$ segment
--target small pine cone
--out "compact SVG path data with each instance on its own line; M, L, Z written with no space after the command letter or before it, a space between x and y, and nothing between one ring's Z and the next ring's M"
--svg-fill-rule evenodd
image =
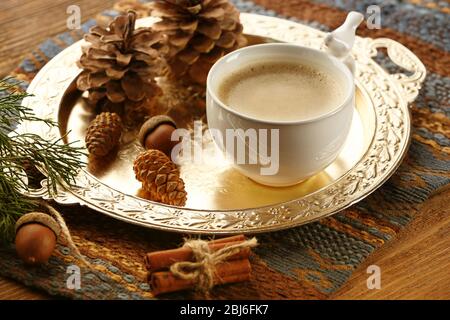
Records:
M152 200L171 205L184 206L186 201L187 195L183 181L180 177L180 173L176 165L162 152L158 150L150 149L140 154L136 159L133 167L136 177L143 185L143 189L147 191L150 195Z
M120 118L116 113L104 112L100 114L92 121L87 129L85 140L89 153L95 156L101 157L106 155L115 147L119 144L122 131L122 123Z

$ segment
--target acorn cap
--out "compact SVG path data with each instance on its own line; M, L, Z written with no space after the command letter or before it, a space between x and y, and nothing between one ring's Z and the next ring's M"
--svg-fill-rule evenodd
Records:
M160 125L163 124L167 124L171 125L175 128L177 128L175 121L170 117L166 115L158 115L152 117L145 122L141 127L138 136L139 141L141 145L145 147L145 140L148 135Z
M52 230L55 234L57 239L61 231L61 228L59 224L48 214L40 212L31 212L21 216L16 222L15 226L15 230L16 234L17 232L23 225L31 223L38 223L43 225L47 227Z

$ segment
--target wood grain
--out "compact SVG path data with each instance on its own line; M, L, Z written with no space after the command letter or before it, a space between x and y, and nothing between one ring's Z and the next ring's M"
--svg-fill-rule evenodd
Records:
M363 263L354 273L351 278L332 298L337 299L450 299L450 208L448 204L450 200L450 189L435 196L428 200L417 214L416 218L397 238L378 250ZM67 14L66 9L68 5L75 4L80 5L83 21L93 17L100 11L111 7L114 0L95 1L91 0L78 0L74 4L73 0L0 0L0 72L0 76L6 75L21 59L32 48L47 38L67 30L66 25ZM46 299L51 298L44 293L24 286L14 281L0 277L0 299ZM367 266L377 264L381 269L381 290L368 290L366 284L368 276L366 272Z
M430 198L422 207L413 221L400 233L396 239L388 243L373 254L358 268L347 283L332 297L336 299L450 299L450 208L449 204L450 196L450 189ZM368 290L366 282L368 277L367 267L371 265L376 265L380 267L381 275L381 289Z
M0 278L0 300L42 300L51 299L51 297L45 293L39 291L25 286L15 281L1 277Z
M81 18L82 22L94 17L100 12L106 9L111 8L115 1L113 0L80 0L76 1L70 0L0 0L0 78L9 73L14 66L18 64L24 55L28 53L30 49L38 45L47 38L58 34L67 31L67 19L69 16L66 12L68 6L76 4L81 8Z

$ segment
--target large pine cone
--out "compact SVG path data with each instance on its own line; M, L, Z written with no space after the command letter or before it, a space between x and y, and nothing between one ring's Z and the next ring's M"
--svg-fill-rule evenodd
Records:
M150 9L151 3L147 2L143 2L138 0L120 0L115 2L113 6L113 10L118 12L120 14L125 14L129 11L134 11L137 15L137 19L138 19L150 16ZM112 22L115 17L109 14L109 12L103 12L96 15L95 19L98 25L103 26L107 26Z
M161 90L155 81L155 77L159 76L165 72L166 67L165 60L160 56L168 49L165 45L165 36L148 28L135 28L136 13L131 11L126 14L116 17L106 29L96 26L90 29L90 33L84 36L89 45L84 47L78 65L83 71L77 79L78 90L89 91L88 100L91 105L97 106L97 110L104 111L118 112L124 119L128 119L127 115L139 112L135 118L142 118L142 111L150 108L156 96L161 95Z
M138 1L136 0L120 0L116 2L115 1L113 8L114 10L119 12L120 13L125 13L131 10L136 12L137 14L137 18L143 18L149 16L151 5L151 3Z
M186 74L194 82L204 85L209 71L212 65L225 54L245 45L246 39L242 33L243 28L239 21L239 11L227 0L158 0L153 3L151 15L163 19L153 25L153 29L167 34L169 47L168 62L172 76L178 78Z
M87 129L85 140L87 148L90 154L98 157L102 157L106 155L119 144L122 131L122 123L120 118L116 113L103 112L96 117L90 124Z
M152 200L171 205L183 206L185 204L187 195L185 189L184 182L180 177L180 173L176 165L162 152L158 150L150 149L140 154L136 159L133 167L136 177L143 185L143 189L149 193Z

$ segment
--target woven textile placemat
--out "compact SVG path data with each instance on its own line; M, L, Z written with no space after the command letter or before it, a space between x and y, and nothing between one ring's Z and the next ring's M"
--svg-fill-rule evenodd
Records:
M342 1L320 0L312 1L294 0L274 1L266 0L244 1L234 0L235 5L243 12L250 12L290 19L327 31L339 26L349 10L366 11L367 6L378 3L382 6L382 30L371 30L361 27L357 33L362 36L390 38L400 42L413 51L427 67L428 74L418 97L411 107L413 124L412 141L408 154L396 174L368 198L334 216L303 226L284 231L259 235L260 244L251 258L253 270L251 282L215 287L210 297L220 299L324 299L337 290L369 255L392 239L413 219L419 205L438 189L450 183L450 45L449 2L434 2L426 0L393 1ZM0 246L0 274L17 280L26 285L40 288L53 295L79 299L142 299L153 298L149 285L145 282L146 274L142 258L146 252L175 247L182 243L182 235L160 232L125 224L83 207L58 207L66 220L76 245L90 264L88 268L61 240L48 264L38 267L27 267L17 258L13 245ZM30 54L11 75L22 81L24 90L42 66L63 49L81 38L96 21L85 22L82 29L61 34L44 42ZM81 290L67 289L67 267L74 264L81 268ZM161 298L204 298L199 293L186 292L166 295ZM104 23L119 13L116 8L100 14L98 21ZM128 6L139 9L139 2L127 0ZM379 58L388 68L392 67L384 56Z

